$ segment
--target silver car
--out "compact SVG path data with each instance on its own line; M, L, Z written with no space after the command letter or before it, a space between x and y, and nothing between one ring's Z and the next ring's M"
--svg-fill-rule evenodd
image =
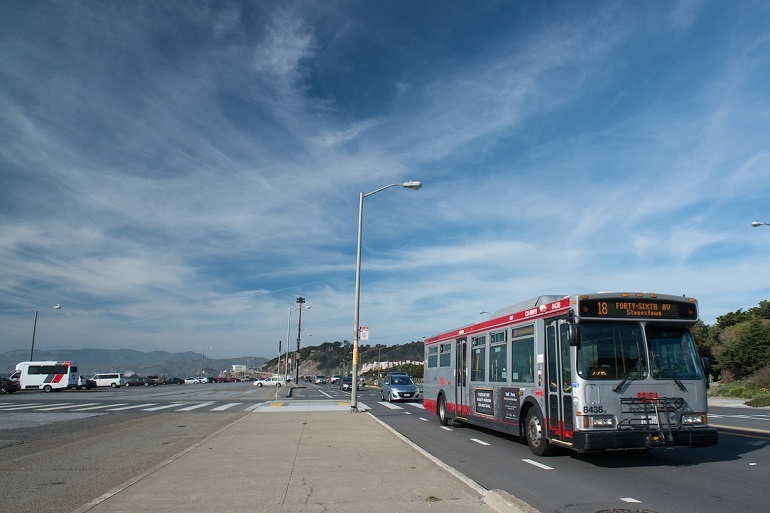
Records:
M420 391L416 384L412 381L411 377L405 374L387 374L383 380L381 388L381 399L389 402L402 400L407 401L418 401L420 398Z

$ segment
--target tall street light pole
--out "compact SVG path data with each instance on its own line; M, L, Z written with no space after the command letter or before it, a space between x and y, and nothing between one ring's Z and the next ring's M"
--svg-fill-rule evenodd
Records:
M299 381L300 359L301 332L302 310L302 306L305 302L305 299L303 297L299 297L295 300L299 305L298 327L297 340L297 347L295 361L296 359L296 363L295 386Z
M54 305L42 308L35 311L35 318L33 328L33 333L31 349L30 356L30 361L34 360L33 359L36 331L36 326L39 312L49 309L53 309L60 310L62 306L59 304Z
M359 207L358 226L357 249L355 292L354 321L354 334L352 364L352 373L351 412L357 412L358 368L358 350L360 331L359 318L360 296L361 264L362 242L363 200L367 197L389 188L399 186L414 190L419 190L422 185L420 181L410 181L404 183L388 185L367 193L361 192L359 198Z

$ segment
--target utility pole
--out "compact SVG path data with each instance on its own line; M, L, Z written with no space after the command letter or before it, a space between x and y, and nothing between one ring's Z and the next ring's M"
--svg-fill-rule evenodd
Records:
M301 335L302 308L302 306L305 302L305 298L301 297L297 297L296 301L299 305L298 327L297 338L296 361L296 365L295 384L299 383L300 357Z

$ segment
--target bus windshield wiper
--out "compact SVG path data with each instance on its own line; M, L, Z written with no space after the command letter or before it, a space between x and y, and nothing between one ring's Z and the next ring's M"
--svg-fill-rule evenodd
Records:
M641 370L642 359L641 357L637 359L636 363L630 370L626 372L622 379L620 383L613 388L613 392L614 391L619 393L623 387L631 378L632 374Z
M675 375L671 369L667 366L662 364L659 359L657 355L653 353L652 356L654 362L657 368L663 371L672 379L673 379L681 391L686 391L686 387L683 384Z

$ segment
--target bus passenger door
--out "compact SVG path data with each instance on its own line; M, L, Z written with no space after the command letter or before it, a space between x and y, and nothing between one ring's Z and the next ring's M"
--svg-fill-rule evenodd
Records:
M550 321L546 326L547 392L547 410L549 439L570 442L574 428L574 415L572 399L572 385L570 359L569 332L569 323L562 319Z
M463 417L466 413L467 399L467 361L466 348L467 346L466 339L457 339L456 344L455 387L455 394L456 414Z

